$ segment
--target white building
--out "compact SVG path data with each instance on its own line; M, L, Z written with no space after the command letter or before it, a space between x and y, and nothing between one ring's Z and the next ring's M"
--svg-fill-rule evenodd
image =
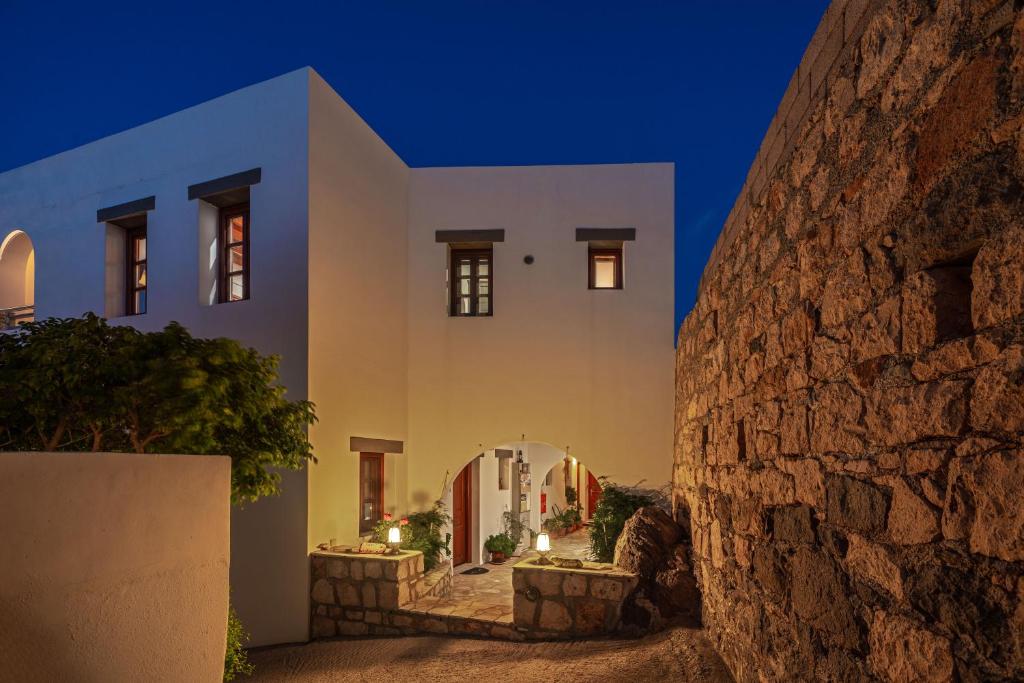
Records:
M323 541L352 542L382 510L402 514L424 508L444 494L457 511L458 561L481 561L483 539L500 529L500 516L513 502L504 463L530 462L529 522L539 527L542 492L548 507L564 499L564 476L587 504L588 472L623 483L659 486L671 479L673 430L673 165L665 164L410 169L312 69L302 69L50 158L0 174L0 308L14 309L9 317L73 316L91 311L147 331L178 320L197 336L227 336L282 358L281 379L291 398L314 401L320 420L309 432L320 464L284 474L282 495L236 510L232 520L232 598L256 645L307 640L309 551ZM566 449L588 468L562 467Z

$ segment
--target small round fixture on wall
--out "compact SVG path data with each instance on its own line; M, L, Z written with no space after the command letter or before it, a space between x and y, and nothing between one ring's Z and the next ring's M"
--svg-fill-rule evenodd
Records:
M528 265L533 264L534 260L534 256L529 254L523 257L523 259L524 263Z

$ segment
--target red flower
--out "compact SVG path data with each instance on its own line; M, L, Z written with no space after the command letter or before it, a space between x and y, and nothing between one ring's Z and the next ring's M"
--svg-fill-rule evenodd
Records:
M409 520L406 518L402 518L400 521L400 526L405 526L409 524Z
M386 521L391 521L393 516L389 513L384 513L383 516L383 520Z

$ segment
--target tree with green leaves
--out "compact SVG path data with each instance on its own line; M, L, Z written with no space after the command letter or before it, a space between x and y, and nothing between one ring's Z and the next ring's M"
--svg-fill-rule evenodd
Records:
M0 450L107 451L228 455L232 460L232 501L238 504L278 493L280 477L275 468L300 469L314 457L305 429L316 420L313 404L307 401L290 401L277 381L278 357L267 357L228 338L204 339L192 337L184 327L173 322L160 332L142 333L129 327L108 325L103 319L89 313L82 318L50 319L20 325L18 332L0 336Z

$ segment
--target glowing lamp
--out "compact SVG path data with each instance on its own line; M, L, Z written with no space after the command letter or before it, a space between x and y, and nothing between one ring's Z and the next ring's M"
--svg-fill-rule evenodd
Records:
M391 526L388 531L388 543L391 547L390 552L396 555L399 551L399 546L401 542L401 531L399 526Z
M540 558L537 563L543 565L550 564L550 561L547 556L551 550L550 537L547 532L542 532L538 534L536 541L536 548L540 556Z

